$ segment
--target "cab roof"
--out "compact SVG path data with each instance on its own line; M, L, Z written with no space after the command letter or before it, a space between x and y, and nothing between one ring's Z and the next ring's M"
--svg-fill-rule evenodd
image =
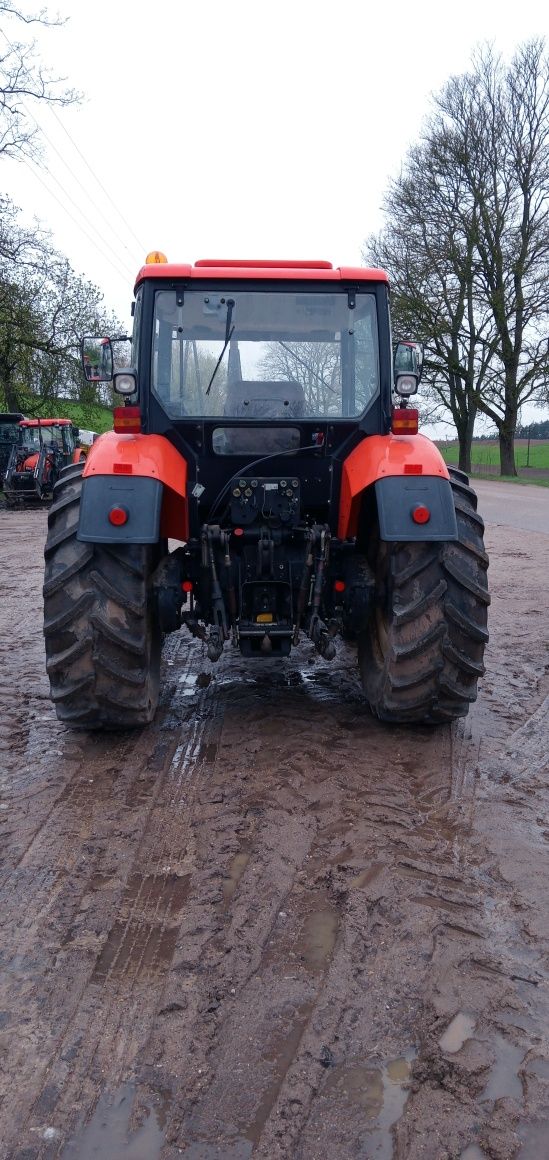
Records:
M239 279L276 280L374 282L388 283L388 277L384 270L374 268L352 267L333 267L331 263L319 260L225 259L202 259L193 264L176 264L161 260L153 261L142 266L137 276L136 286L146 279L198 279L222 279L226 281Z
M72 420L65 418L49 418L45 419L26 419L20 422L19 426L26 427L46 427L54 425L66 425L71 426L73 425Z

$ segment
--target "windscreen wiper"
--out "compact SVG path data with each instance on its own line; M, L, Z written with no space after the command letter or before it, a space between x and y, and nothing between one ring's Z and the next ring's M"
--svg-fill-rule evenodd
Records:
M226 303L227 309L225 335L225 340L224 345L216 365L214 369L208 386L205 393L208 395L218 370L226 351L235 329L234 324L231 328L232 314L235 302L232 298L228 298Z

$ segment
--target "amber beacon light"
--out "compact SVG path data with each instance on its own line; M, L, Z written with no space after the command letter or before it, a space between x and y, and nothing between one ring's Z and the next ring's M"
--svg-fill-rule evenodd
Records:
M162 252L157 250L158 251L152 251L147 254L145 262L146 265L161 264L168 262L167 256Z

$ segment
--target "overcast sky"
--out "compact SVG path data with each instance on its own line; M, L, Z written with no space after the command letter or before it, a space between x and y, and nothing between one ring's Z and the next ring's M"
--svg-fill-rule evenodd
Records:
M527 0L511 6L492 0L464 0L460 3L311 0L157 0L144 6L133 0L60 0L60 12L70 17L66 27L36 33L45 63L83 93L82 105L53 114L42 107L34 112L46 133L44 169L3 160L3 187L29 218L36 215L53 231L55 242L77 270L99 285L123 324L128 325L134 277L148 250L162 248L171 261L193 261L200 257L314 257L340 264L359 264L365 236L381 227L383 191L421 130L431 95L453 74L465 71L476 45L489 39L505 57L524 39L549 33L548 5ZM10 39L18 34L12 20L2 25ZM92 174L112 197L113 206Z

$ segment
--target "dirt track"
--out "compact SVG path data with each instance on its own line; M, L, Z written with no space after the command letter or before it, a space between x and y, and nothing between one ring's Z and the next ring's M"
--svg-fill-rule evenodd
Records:
M364 710L350 650L328 665L304 648L279 667L268 661L249 669L229 652L214 669L186 634L166 642L163 702L154 726L138 734L97 737L71 733L57 724L44 672L41 615L43 513L0 513L2 576L0 667L0 900L3 914L0 996L0 1157L128 1160L278 1160L418 1160L539 1159L549 1154L549 811L548 807L549 687L548 615L549 536L489 527L492 601L488 671L469 719L451 728L389 730Z

